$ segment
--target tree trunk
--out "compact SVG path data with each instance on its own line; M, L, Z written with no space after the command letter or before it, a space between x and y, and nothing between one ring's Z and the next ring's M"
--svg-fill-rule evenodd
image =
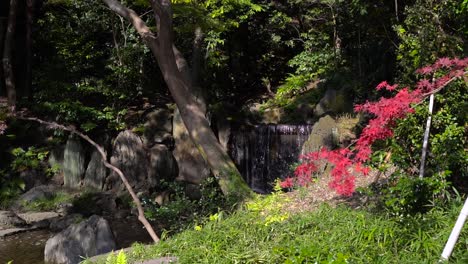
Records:
M34 9L34 0L26 0L26 29L25 46L26 50L25 57L25 81L24 92L23 96L27 97L31 96L32 69L32 29Z
M145 43L151 50L157 61L166 83L179 110L184 123L189 133L192 140L199 150L204 159L206 160L211 170L218 182L223 193L228 196L233 196L239 199L251 196L252 192L243 179L231 159L218 142L216 137L210 127L209 123L204 114L204 110L194 94L186 60L173 44L172 31L172 13L170 0L151 0L151 2L157 23L157 36L149 29L145 23L133 10L129 9L116 0L102 0L112 11L129 20L140 35Z
M14 113L16 106L16 90L12 63L14 40L16 26L17 4L18 4L16 0L10 0L10 4L7 29L5 37L5 43L3 53L3 68L6 88L9 110Z

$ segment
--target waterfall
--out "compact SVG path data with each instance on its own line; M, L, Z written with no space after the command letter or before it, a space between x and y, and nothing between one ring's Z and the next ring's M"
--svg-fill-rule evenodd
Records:
M302 146L307 139L312 130L312 125L289 125L281 124L273 125L257 125L253 127L245 128L241 128L232 131L229 143L229 153L234 162L248 184L255 192L262 193L268 193L272 191L274 181L278 178L283 179L292 173L290 167L298 161Z

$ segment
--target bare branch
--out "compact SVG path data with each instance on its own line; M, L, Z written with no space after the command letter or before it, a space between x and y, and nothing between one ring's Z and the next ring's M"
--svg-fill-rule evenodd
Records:
M105 166L113 171L118 174L132 198L138 210L138 217L139 221L143 224L149 234L152 238L154 242L159 242L159 238L156 234L150 223L149 223L144 215L144 211L141 203L138 197L129 183L126 177L120 169L113 165L107 162L107 158L103 147L98 144L94 141L88 136L80 132L73 127L67 126L62 125L55 122L51 122L39 119L40 118L30 117L16 116L16 118L22 120L33 121L43 125L50 129L58 129L62 130L67 131L80 137L95 147L102 157L102 161Z

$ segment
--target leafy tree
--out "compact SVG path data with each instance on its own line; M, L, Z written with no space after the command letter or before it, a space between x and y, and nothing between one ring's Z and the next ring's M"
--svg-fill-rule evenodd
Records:
M155 57L167 85L176 104L179 109L181 116L193 142L199 147L200 152L209 165L222 190L225 195L234 196L239 198L251 196L251 192L232 161L220 144L210 127L209 123L204 114L203 108L197 99L193 91L189 73L187 69L188 65L180 51L174 46L173 37L172 10L170 1L164 0L161 1L157 0L151 1L152 8L155 16L157 32L157 37L142 19L132 10L124 6L120 2L113 0L103 0L112 11L128 20L138 32Z

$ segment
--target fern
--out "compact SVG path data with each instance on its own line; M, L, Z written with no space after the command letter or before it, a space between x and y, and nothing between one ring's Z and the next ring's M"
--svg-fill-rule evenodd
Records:
M121 250L117 256L117 259L116 264L127 264L127 259L125 254L123 250Z
M115 257L114 252L110 252L112 253L109 253L106 259L105 264L115 264L116 262L116 255Z
M107 256L105 264L127 264L127 258L123 250L119 250L121 251L117 254L119 255L115 255L114 252L109 253L109 255Z

